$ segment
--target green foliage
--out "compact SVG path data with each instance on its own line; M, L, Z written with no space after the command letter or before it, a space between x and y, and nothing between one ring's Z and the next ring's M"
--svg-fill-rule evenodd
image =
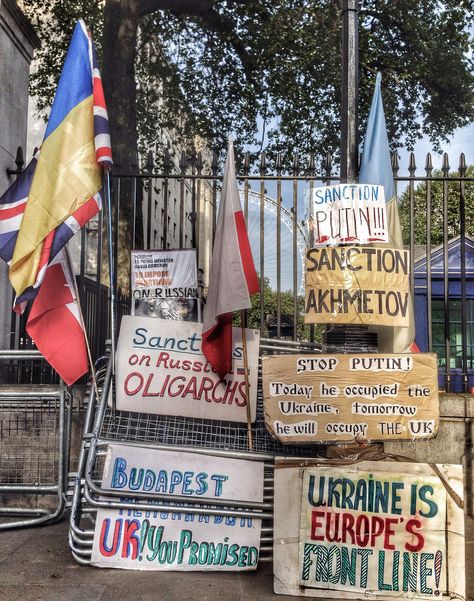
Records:
M268 338L268 330L266 320L267 316L272 316L277 314L278 302L278 296L276 291L272 289L268 278L264 278L263 295L264 300L265 324L263 336ZM247 312L247 324L249 328L260 329L261 318L260 303L261 293L251 296L251 307ZM297 330L297 339L301 341L308 341L310 337L310 327L304 324L304 298L298 295L297 300L298 313ZM285 291L280 293L281 315L287 315L293 318L294 299L292 291ZM323 326L315 326L315 342L322 342ZM240 326L240 315L236 313L233 320L234 326ZM260 281L260 290L262 288Z
M208 140L217 149L223 148L229 131L243 144L267 144L267 151L284 151L287 160L296 149L299 153L337 151L340 137L340 38L341 20L338 1L332 0L196 0L189 2L182 0L135 0L127 5L141 15L136 56L138 134L144 148L156 141L161 127L171 127L177 135L187 139L196 134ZM473 42L469 27L474 15L473 0L361 0L359 13L360 27L360 116L367 116L376 71L383 71L384 96L390 139L410 146L425 133L437 145L456 128L474 119L474 83L472 55ZM49 106L74 21L81 15L93 30L95 42L100 48L103 28L103 7L112 0L23 0L21 4L36 26L43 44L38 56L38 67L32 78L31 91L38 97L40 110ZM266 141L257 139L257 115L265 123ZM122 86L118 76L114 85Z
M461 234L461 188L464 192L465 222L465 232L469 235L474 235L474 182L466 182L462 184L458 181L452 181L439 179L428 183L420 183L413 192L414 240L416 245L426 245L428 224L427 215L430 214L431 246L435 246L443 243L443 231L444 221L443 198L447 198L447 210L448 240ZM407 187L400 199L399 211L405 245L410 243L410 188ZM467 177L474 177L474 166L469 166L466 172ZM443 174L440 170L433 171L433 177L442 178ZM459 172L451 172L450 177L454 178L459 176Z

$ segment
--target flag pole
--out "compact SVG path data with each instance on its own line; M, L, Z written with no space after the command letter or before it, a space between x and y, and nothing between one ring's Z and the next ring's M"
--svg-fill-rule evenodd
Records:
M250 396L250 390L248 368L248 358L246 334L246 325L247 311L242 308L240 312L241 318L242 346L243 346L244 374L245 385L246 405L247 427L248 448L249 452L253 450L253 441L251 417Z
M113 257L112 224L112 210L110 186L110 170L106 166L105 171L106 186L105 184L105 197L107 209L107 223L109 266L110 311L111 329L111 349L112 371L113 376L115 373L115 352L116 330L116 308L115 273Z
M77 304L78 305L80 321L84 334L88 358L90 366L94 390L95 391L96 399L99 399L99 394L96 374L91 352L88 334L87 332L83 314L78 287L72 266L72 263L68 246L66 243L65 248L65 255L72 281Z

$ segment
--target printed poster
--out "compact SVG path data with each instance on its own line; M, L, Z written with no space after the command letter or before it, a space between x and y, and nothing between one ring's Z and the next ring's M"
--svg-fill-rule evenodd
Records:
M131 251L131 258L132 315L176 320L197 321L198 315L199 295L195 249L173 250L163 250Z

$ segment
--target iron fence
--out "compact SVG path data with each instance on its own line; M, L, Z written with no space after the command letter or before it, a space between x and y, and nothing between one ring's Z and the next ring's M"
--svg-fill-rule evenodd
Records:
M431 154L427 155L423 169L418 169L411 153L407 175L400 175L397 156L393 156L393 169L406 247L410 249L413 260L411 288L414 295L418 346L423 351L439 353L439 386L447 391L469 391L474 385L474 237L474 167L468 167L462 153L453 172L446 153L440 170L434 170ZM322 338L322 328L303 325L305 247L309 244L307 225L306 197L315 187L339 182L330 154L321 160L312 155L303 159L297 155L289 159L281 153L271 156L261 152L257 160L249 154L239 156L238 163L242 205L247 222L252 251L263 290L249 313L249 326L259 328L262 336L319 342ZM207 283L222 175L218 156L199 152L183 153L173 156L166 150L162 157L150 153L141 169L134 165L127 169L116 163L112 179L113 227L113 248L115 263L118 267L118 315L128 312L129 249L197 248L198 261L204 292ZM109 336L107 288L97 283L106 279L103 267L104 228L101 218L96 228L82 232L79 247L79 280L82 304L95 358L104 353L105 339ZM15 326L20 329L12 339L12 348L27 348L31 344L24 332L24 320Z

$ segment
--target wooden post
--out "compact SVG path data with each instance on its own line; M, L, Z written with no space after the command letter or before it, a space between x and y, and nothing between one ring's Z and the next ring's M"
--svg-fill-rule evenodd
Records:
M241 322L242 342L243 350L244 370L246 405L247 423L248 445L248 450L253 451L253 446L252 425L251 418L250 395L250 390L248 368L248 359L246 335L247 310L240 310L241 318Z

